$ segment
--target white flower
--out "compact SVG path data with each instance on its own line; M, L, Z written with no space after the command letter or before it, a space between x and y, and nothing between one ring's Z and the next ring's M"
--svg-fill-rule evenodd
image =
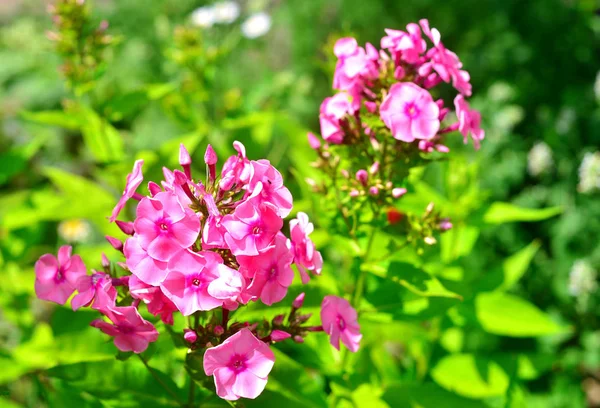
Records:
M552 168L553 164L552 151L546 143L542 142L537 142L528 153L528 161L527 166L529 174L535 177L547 172Z
M191 16L192 24L198 27L207 28L211 27L216 21L216 15L215 8L211 6L204 6L206 7L201 7L193 11Z
M573 296L587 296L596 290L597 286L597 273L587 261L583 260L577 260L572 266L569 277L569 293Z
M271 17L267 13L263 12L259 12L250 16L246 21L242 24L241 29L244 36L251 39L259 37L264 35L270 30L271 26Z
M240 7L236 2L232 1L225 1L218 3L213 6L214 14L214 22L217 23L230 24L238 18L240 14Z
M69 243L84 242L88 239L91 234L91 230L90 226L86 221L79 219L72 219L63 221L58 225L58 233L60 237L64 240Z
M600 190L600 152L596 152L592 153L586 153L579 168L579 178L578 191L582 193L589 193L595 190Z

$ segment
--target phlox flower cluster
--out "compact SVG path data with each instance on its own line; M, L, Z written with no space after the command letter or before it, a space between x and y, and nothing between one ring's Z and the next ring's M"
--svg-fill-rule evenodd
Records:
M320 122L321 138L309 133L309 143L319 154L321 166L332 169L345 180L344 187L351 197L371 197L375 199L396 199L406 192L400 184L406 175L403 169L393 169L400 163L411 165L418 161L427 159L427 152L449 153L449 149L445 144L447 135L458 130L466 144L470 136L477 150L485 136L479 112L471 108L467 99L472 93L469 74L456 54L445 47L438 30L430 27L428 21L423 19L416 23L407 24L406 31L389 29L381 40L379 49L368 43L362 48L354 38L342 38L337 41L333 50L337 60L333 80L333 88L339 92L324 100L320 108ZM443 85L456 93L452 101L446 101L438 96ZM340 153L345 148L348 153Z
M191 350L205 351L204 371L214 378L218 395L224 399L255 398L263 391L275 359L269 343L290 339L300 344L308 333L323 331L330 335L331 344L339 349L339 339L352 351L357 351L361 337L355 311L345 299L327 295L322 304L322 326L306 326L309 316L298 313L303 304L304 293L294 301L288 316L279 315L271 322L257 323L229 321L232 312L252 302L260 302L270 306L284 299L295 277L293 264L299 272L302 283L308 283L313 275L321 274L323 259L310 238L314 227L305 213L299 213L289 223L289 238L283 233L284 219L292 212L293 200L279 171L266 160L250 160L242 143L233 142L237 153L226 160L218 175L216 154L209 144L204 157L207 170L206 180L202 182L192 176L191 158L185 147L181 145L179 159L182 170L163 169L164 179L158 183L149 181L147 196L137 192L143 180L141 159L135 163L121 198L108 219L118 225L125 238L106 237L110 244L125 257L122 262L112 263L103 255L101 270L92 270L90 275L79 255L72 255L70 246L61 247L57 256L44 254L35 265L36 276L35 289L39 298L63 304L70 298L73 310L88 306L104 315L90 324L113 338L118 350L141 353L160 336L154 324L144 318L141 306L146 304L146 311L168 325L173 325L176 312L188 316L212 311L203 326L196 323L181 334ZM117 219L129 200L138 201L134 221L124 221Z

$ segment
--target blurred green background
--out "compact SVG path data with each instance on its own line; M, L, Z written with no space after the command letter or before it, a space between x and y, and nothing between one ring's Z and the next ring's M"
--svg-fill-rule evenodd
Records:
M74 391L69 382L98 370L98 377L111 368L99 366L64 369L65 365L105 359L114 349L89 328L87 340L73 334L94 318L94 314L53 307L33 298L33 264L40 255L70 242L89 265L97 265L100 253L109 249L102 235L119 233L105 220L124 185L124 179L135 158L145 158L147 179L161 179L161 166L176 167L178 144L184 142L199 165L207 142L214 145L221 158L231 154L231 141L240 140L247 145L250 159L267 157L281 170L296 199L295 209L310 212L319 230L319 216L304 181L314 158L306 142L307 131L318 133L318 109L323 98L332 94L332 45L337 38L348 35L377 46L385 28L403 29L407 23L426 17L442 34L443 42L460 56L473 81L473 106L482 111L486 140L476 154L470 146L453 148L453 161L432 166L424 178L433 191L459 206L463 197L452 178L467 175L475 192L461 210L475 212L496 200L530 208L560 207L560 215L533 223L511 222L484 229L460 267L483 278L517 252L530 247L526 273L511 290L570 330L562 335L518 338L475 331L445 331L443 336L427 337L429 363L423 368L418 350L402 338L372 351L397 362L390 375L401 383L413 377L464 397L454 405L446 399L395 400L387 387L383 395L369 385L352 396L354 406L456 406L567 407L600 406L600 336L596 272L600 267L600 159L593 155L600 147L600 8L595 0L447 0L366 1L360 0L240 1L241 14L234 22L201 27L196 9L209 3L200 1L98 0L89 3L88 36L105 20L109 22L104 49L90 59L85 75L74 81L68 55L56 39L57 25L41 0L1 0L0 11L0 406L137 406L148 384L128 383L113 372L114 381L81 384L81 391ZM527 351L527 364L519 366L519 385L498 386L493 369L479 371L483 379L474 379L460 369L464 356L515 355ZM267 13L272 23L265 34L251 39L243 35L242 23L257 11ZM323 237L320 243L326 257L337 263L344 253ZM456 355L458 360L446 360L452 375L465 381L458 385L443 379L442 356ZM123 383L138 393L127 403L115 397ZM417 321L407 318L405 336L427 324L427 316ZM438 395L434 389L419 388L414 394Z

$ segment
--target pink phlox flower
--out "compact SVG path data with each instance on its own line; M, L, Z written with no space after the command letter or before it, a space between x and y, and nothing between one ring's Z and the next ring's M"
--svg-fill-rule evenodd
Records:
M143 180L142 167L144 161L142 160L135 161L133 169L131 173L127 175L126 181L126 185L122 195L117 204L114 208L109 219L110 222L114 222L128 200L133 197L137 189Z
M120 350L125 352L132 351L135 353L140 353L146 350L150 342L153 342L157 340L159 333L151 323L143 319L136 308L132 306L126 307L116 307L111 310L103 311L113 324L111 324L101 319L97 319L91 322L90 325L99 329L106 334L114 337L114 344Z
M265 202L258 202L254 200L247 200L238 206L233 213L224 216L221 223L227 231L224 237L229 248L234 255L258 255L260 250L265 248L270 245L274 237L282 229L283 221L279 215L276 207L269 203Z
M139 236L135 235L136 236L127 239L124 246L124 253L126 260L126 266L132 273L145 283L151 285L157 285L164 280L169 271L167 267L169 263L153 259L148 253L140 244Z
M72 246L61 246L58 252L58 258L51 254L43 254L36 263L34 268L36 277L34 285L36 296L40 299L54 302L60 304L65 304L68 299L76 289L79 278L86 275L86 268L79 255L75 255L71 256L72 250Z
M240 398L254 399L262 393L268 381L268 375L272 369L275 361L275 357L269 346L254 336L250 330L242 329L219 345L208 349L205 353L203 363L205 374L214 378L217 394L221 398L229 400L236 400Z
M225 266L222 259L218 254L209 251L195 252L184 250L173 256L169 263L169 273L167 277L161 284L161 288L164 293L177 307L183 315L187 316L199 310L211 310L221 306L225 303L229 306L234 302L243 290L245 283L243 276L237 271Z
M319 117L322 137L326 141L333 144L342 144L344 137L344 128L343 124L348 122L347 118L354 114L355 110L352 106L349 95L345 92L341 92L331 97L327 97L322 103L320 107L320 115Z
M430 152L437 151L443 153L447 153L450 151L448 147L444 145L437 143L434 141L424 140L420 140L418 146L419 150L430 153Z
M280 172L271 165L269 160L250 161L253 168L252 176L249 181L247 188L250 193L249 200L255 197L264 202L268 202L278 209L280 217L284 218L289 214L293 206L293 199L291 193L283 184L283 178Z
M443 81L448 83L452 80L453 87L466 96L470 96L472 91L472 87L470 83L470 76L468 72L462 69L462 63L455 53L445 48L441 40L441 36L438 30L434 28L430 28L427 20L423 19L419 23L427 37L431 40L435 46L426 53L426 58L428 61L421 65L418 71L419 75L423 77L428 77L432 69L436 72Z
M323 262L320 252L316 250L314 244L308 236L313 232L314 228L313 224L309 220L307 213L299 212L296 219L292 219L289 224L290 226L290 234L292 249L294 256L294 262L298 268L301 276L302 283L306 284L310 279L308 271L318 275L321 273Z
M240 189L246 184L247 184L251 176L252 168L249 161L246 156L245 146L241 142L235 141L233 145L238 154L227 159L222 168L221 177L219 184L220 188L224 190L229 190L235 186L237 190Z
M282 233L278 233L274 241L273 245L263 250L257 256L238 256L237 259L246 277L253 279L246 289L251 298L260 298L263 303L267 305L271 305L280 301L286 296L289 287L292 283L295 274L291 268L291 264L294 258L291 249L291 243Z
M150 313L155 316L160 316L161 320L166 324L173 325L173 313L179 310L170 299L165 296L160 287L146 284L135 275L131 275L128 284L130 293L133 298L141 300L147 305L147 308Z
M367 43L365 48L359 47L354 38L342 38L335 43L334 52L338 59L334 75L333 84L333 88L338 90L347 91L352 97L352 106L354 110L359 109L363 93L366 89L367 83L378 78L379 74L379 53L375 47Z
M392 132L394 138L406 142L411 142L417 139L430 139L434 137L439 129L440 124L439 117L439 107L433 100L428 91L412 83L402 82L393 85L380 107L380 115L385 124Z
M72 309L76 310L83 306L87 306L91 305L93 309L102 311L114 308L117 295L117 291L112 285L111 277L105 273L96 271L92 271L92 275L86 275L79 278L76 285L78 293L71 301Z
M321 307L321 318L323 329L330 337L330 342L335 348L339 350L339 344L340 340L350 351L355 352L358 350L361 338L360 327L357 321L357 313L347 300L336 296L329 295L324 298Z
M422 39L421 30L417 24L411 23L407 25L407 32L399 30L385 29L387 35L381 39L381 48L388 49L396 57L395 60L401 59L410 64L414 64L418 62L421 55L426 51L426 43L424 39Z
M484 139L485 135L485 131L481 127L481 114L476 110L471 109L468 103L461 94L456 96L454 102L457 116L459 121L459 125L458 129L463 136L465 145L467 143L469 132L470 134L476 150L480 148L480 141Z
M134 227L141 247L146 250L149 256L158 261L167 262L173 254L183 248L187 248L194 244L200 232L200 221L195 212L188 207L183 207L175 194L168 192L162 192L151 198L147 197L141 200L137 208L137 217L134 223Z

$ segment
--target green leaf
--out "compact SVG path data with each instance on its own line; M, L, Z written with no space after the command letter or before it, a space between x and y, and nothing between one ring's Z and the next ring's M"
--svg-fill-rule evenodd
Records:
M508 388L510 381L509 377L504 371L498 363L478 358L471 354L452 354L441 359L432 370L431 374L434 380L441 386L448 390L469 398L484 398L504 395Z
M493 334L514 337L531 337L564 333L567 329L554 322L549 316L527 301L516 296L500 292L494 292L492 293L482 293L477 296L475 301L477 318L479 322L486 331Z
M80 126L80 121L76 114L55 110L50 110L48 111L33 112L25 111L21 111L21 117L25 120L33 123L52 126L56 126L71 130L77 130Z
M509 289L516 284L525 273L534 257L541 245L540 241L535 240L527 246L511 256L504 261L503 264L504 280L499 289L504 290Z
M510 222L532 222L546 220L562 213L563 211L563 207L553 207L541 209L526 208L518 207L512 204L503 202L494 202L484 215L484 222L492 224L498 224Z
M390 407L407 408L481 408L488 407L483 402L467 399L451 392L447 391L433 383L415 384L395 383L386 387L382 399L387 402Z
M98 162L115 162L121 160L124 155L124 149L122 137L118 131L107 121L99 116L96 112L88 108L82 107L79 114L81 130L85 144L90 152Z

